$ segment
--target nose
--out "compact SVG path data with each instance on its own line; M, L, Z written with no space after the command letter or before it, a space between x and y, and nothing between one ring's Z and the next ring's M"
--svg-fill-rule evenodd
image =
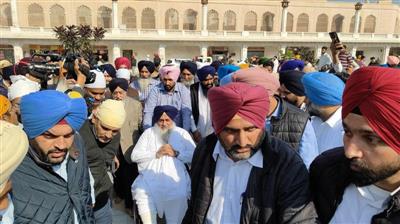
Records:
M344 151L346 158L350 159L355 158L361 158L362 156L362 151L359 146L359 142L356 137L350 137L344 136Z
M247 146L249 144L248 139L244 131L240 131L238 134L237 141L238 145L243 148Z
M57 149L63 149L67 148L67 144L65 138L61 136L62 137L57 138L55 142L54 147Z

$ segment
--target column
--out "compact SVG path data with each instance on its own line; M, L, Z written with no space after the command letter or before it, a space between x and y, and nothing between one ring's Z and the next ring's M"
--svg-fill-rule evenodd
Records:
M245 61L247 59L248 55L248 46L244 45L243 45L241 49L241 61Z
M121 57L121 52L120 45L118 43L114 43L113 45L112 56L114 62L116 58Z
M158 53L161 60L161 65L165 65L166 63L166 49L165 51L166 46L162 44L159 45Z
M353 46L351 52L352 57L356 58L354 57L356 57L357 47L358 46Z
M116 0L112 0L112 28L114 29L118 29L118 1Z
M200 54L203 58L204 58L208 56L208 46L207 45L203 45L202 47L201 45Z
M387 63L387 59L389 55L391 47L389 46L385 46L383 49L382 59L381 60L381 64L385 64Z
M320 58L322 51L322 46L320 45L316 46L315 49L314 58L316 59Z
M284 0L280 3L282 3L282 10L281 27L281 32L286 32L287 17L289 2L288 0Z
M13 47L14 55L14 59L15 63L19 62L24 56L22 46L19 44L14 44Z
M206 31L207 29L207 25L208 13L208 9L207 4L202 4L202 31Z
M12 22L12 26L15 27L19 27L18 13L17 6L17 0L11 0L11 8Z
M359 3L355 4L355 16L354 29L354 33L359 33L360 19L360 12L362 8L363 3L357 2Z

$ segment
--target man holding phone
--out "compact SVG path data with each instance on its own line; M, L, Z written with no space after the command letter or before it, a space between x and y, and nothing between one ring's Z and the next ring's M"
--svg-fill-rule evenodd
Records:
M353 70L353 61L352 57L347 51L347 46L342 44L340 41L338 36L336 32L330 32L329 34L332 40L331 46L330 47L332 54L333 63L333 67L337 73L345 72L350 74Z

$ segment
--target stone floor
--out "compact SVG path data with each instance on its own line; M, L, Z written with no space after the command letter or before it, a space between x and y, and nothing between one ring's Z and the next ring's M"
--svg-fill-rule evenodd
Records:
M132 224L133 222L132 218L129 215L125 210L123 200L113 200L113 224Z

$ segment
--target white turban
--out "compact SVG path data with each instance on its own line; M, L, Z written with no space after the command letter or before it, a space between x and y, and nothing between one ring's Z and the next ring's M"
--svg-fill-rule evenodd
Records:
M108 99L101 103L101 104L95 113L96 113L97 120L98 118L102 123L102 124L115 128L121 128L123 125L125 121L126 114L123 101L120 101Z
M86 88L106 88L106 81L103 73L97 70L90 70L90 72L92 72L96 74L95 82L94 83L86 84L85 85Z
M0 182L0 192L3 191L9 178L14 171L23 160L28 150L29 145L27 136L21 128L17 126L2 120L0 120Z
M16 81L8 88L8 97L10 101L14 100L15 99L29 94L30 93L36 92L40 90L40 85L37 83L27 79L20 79Z
M116 77L119 78L128 79L126 80L130 81L130 72L129 70L124 68L119 68L121 69L118 69L116 73Z

